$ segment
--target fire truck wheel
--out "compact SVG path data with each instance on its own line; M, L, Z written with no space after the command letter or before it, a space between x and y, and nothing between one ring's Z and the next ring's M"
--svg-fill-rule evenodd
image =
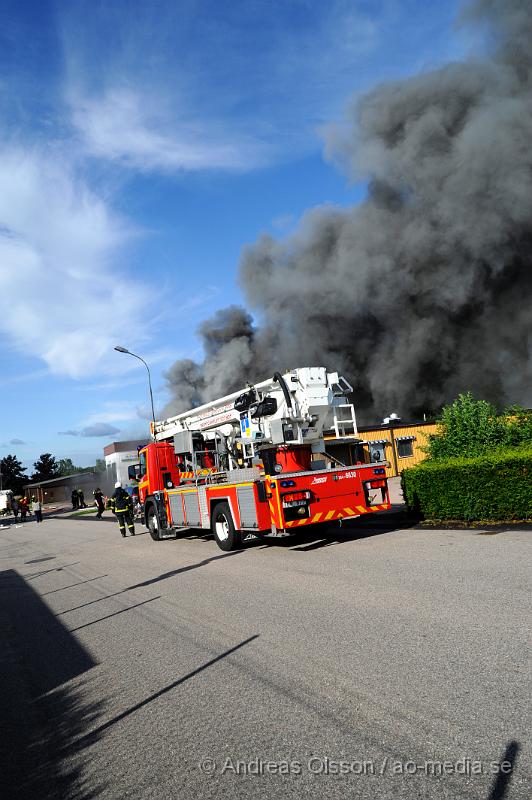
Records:
M158 541L160 540L160 524L156 509L154 505L150 504L147 511L147 521L146 525L153 540Z
M229 551L237 549L242 546L242 537L240 532L236 531L229 505L225 501L216 505L212 513L212 529L217 545L224 551Z

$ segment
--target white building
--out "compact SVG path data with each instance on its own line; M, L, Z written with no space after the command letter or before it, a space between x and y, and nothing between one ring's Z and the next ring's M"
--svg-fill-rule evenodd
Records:
M145 440L131 441L114 442L108 445L104 449L104 455L108 482L112 486L116 481L120 481L124 487L129 483L128 470L129 466L139 463L138 448L143 446L147 443L146 439Z

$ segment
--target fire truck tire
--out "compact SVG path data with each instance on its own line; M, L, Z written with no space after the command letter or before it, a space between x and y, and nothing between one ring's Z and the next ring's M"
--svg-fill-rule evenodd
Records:
M146 514L146 526L149 532L152 539L156 541L160 541L160 522L158 516L157 511L154 505L150 504L147 509Z
M235 529L234 523L229 505L225 502L217 504L213 509L212 513L211 522L212 531L219 548L224 551L229 551L239 549L242 545L242 536L240 532Z

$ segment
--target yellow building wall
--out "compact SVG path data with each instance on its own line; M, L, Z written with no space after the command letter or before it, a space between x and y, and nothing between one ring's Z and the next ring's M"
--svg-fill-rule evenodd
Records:
M439 424L428 424L405 426L394 426L393 431L389 428L378 428L374 430L359 432L360 438L368 442L386 440L385 448L386 458L390 465L386 470L387 477L394 477L407 468L416 465L427 457L422 449L427 443L428 436L438 432ZM396 438L412 436L413 455L409 457L399 457ZM363 445L364 451L368 462L370 460L369 449L368 445ZM395 446L392 448L392 432ZM397 472L394 466L397 462ZM396 457L394 460L394 448Z
M385 449L386 458L390 465L386 469L386 477L393 477L395 473L394 471L393 458L391 446L390 431L378 429L374 431L369 431L359 432L359 437L365 441L379 441L386 440ZM370 451L368 445L364 444L363 446L365 458L368 463L370 460Z

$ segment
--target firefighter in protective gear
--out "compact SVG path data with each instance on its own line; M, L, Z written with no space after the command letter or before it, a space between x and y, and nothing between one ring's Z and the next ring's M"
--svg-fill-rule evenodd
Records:
M115 490L110 501L110 508L117 518L122 537L126 537L126 524L131 535L135 535L135 531L132 512L132 501L130 496L126 490L122 488L120 481L116 481Z

